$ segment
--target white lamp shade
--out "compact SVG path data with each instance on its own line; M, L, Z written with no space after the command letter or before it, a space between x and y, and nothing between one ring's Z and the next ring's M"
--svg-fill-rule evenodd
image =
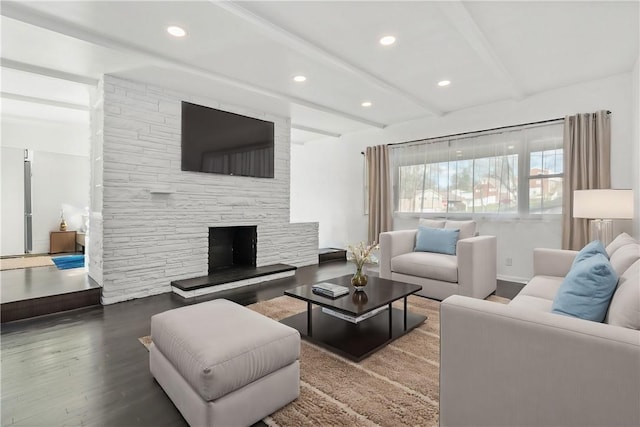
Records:
M573 210L573 218L602 219L633 219L633 190L601 189L596 190L578 190L574 191Z

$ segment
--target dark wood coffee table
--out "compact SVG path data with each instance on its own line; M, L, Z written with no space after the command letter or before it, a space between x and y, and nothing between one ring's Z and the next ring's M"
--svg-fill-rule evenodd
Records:
M360 361L391 342L407 333L424 322L428 317L407 311L407 297L423 288L421 286L374 277L370 277L364 292L356 292L350 283L351 275L326 280L326 282L347 286L350 290L349 294L334 299L313 293L311 285L305 285L285 291L285 295L300 299L307 302L307 311L281 320L281 322L298 330L303 338L354 361ZM356 324L322 312L322 307L350 316L358 317L387 305L386 309ZM404 298L404 310L392 307L392 303ZM313 309L313 305L320 306Z

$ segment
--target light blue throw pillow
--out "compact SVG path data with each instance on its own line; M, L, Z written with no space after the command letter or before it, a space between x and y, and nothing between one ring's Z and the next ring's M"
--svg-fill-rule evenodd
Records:
M572 265L572 268L578 263L593 256L597 254L603 254L608 260L609 258L608 254L602 243L598 240L594 240L589 243L580 250L576 256Z
M553 301L552 312L559 314L600 322L604 320L608 307L618 281L618 277L606 256L599 253L582 260L574 265L564 279Z
M456 246L459 234L459 229L439 229L421 226L419 226L417 230L415 251L430 252L454 255L456 254Z

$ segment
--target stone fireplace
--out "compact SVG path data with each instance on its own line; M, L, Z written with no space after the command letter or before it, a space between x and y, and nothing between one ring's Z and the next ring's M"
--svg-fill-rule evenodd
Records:
M257 226L234 226L230 227L209 227L209 259L208 274L211 275L221 271L220 270L236 267L256 267L257 239Z
M185 279L171 281L172 291L185 298L190 298L215 292L258 283L268 280L272 280L295 275L296 266L287 264L277 263L258 266L258 226L235 226L209 227L208 244L208 275Z
M234 106L193 93L179 93L171 89L105 75L92 96L92 160L92 203L89 275L102 286L102 303L106 304L173 291L185 299L242 286L249 286L295 274L295 268L318 263L318 223L290 223L290 119L241 106ZM275 167L273 180L181 171L181 105L182 101L223 109L230 112L273 122L275 127ZM233 249L216 247L216 241L236 242L251 224L249 243L235 243ZM211 226L222 227L221 235L208 233ZM232 234L225 226L243 226ZM252 249L249 256L240 255L245 249ZM210 254L209 245L212 240L215 246Z

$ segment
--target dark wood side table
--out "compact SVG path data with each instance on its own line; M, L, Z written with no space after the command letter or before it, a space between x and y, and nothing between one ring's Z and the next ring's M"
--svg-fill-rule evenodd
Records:
M70 252L76 252L76 231L51 231L50 234L50 254Z

